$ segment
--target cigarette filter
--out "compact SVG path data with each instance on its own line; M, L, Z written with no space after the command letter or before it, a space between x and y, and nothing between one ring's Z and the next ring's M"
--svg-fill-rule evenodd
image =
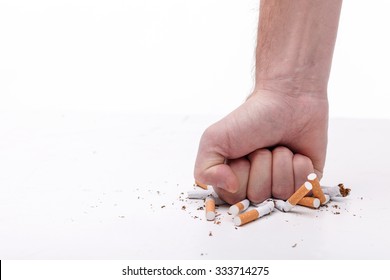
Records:
M308 181L311 183L313 188L312 187L313 196L319 199L321 204L324 204L326 200L326 199L320 185L320 183L316 174L314 173L312 173L307 176Z
M206 190L208 189L208 186L198 181L195 181L195 184L199 187Z
M312 208L317 208L319 207L321 203L320 204L320 199L319 199L315 197L303 197L298 203L298 205L304 206Z
M244 211L249 207L250 203L251 202L247 199L244 199L244 200L235 204L230 207L228 212L233 215L235 215L235 216Z
M274 208L274 204L272 201L268 201L267 203L257 208L252 209L239 215L234 218L234 222L235 226L240 226L246 224L266 215L272 212Z
M206 219L209 221L211 221L215 219L215 202L214 198L210 197L208 197L205 199L205 203Z
M288 199L287 202L294 206L295 205L313 188L312 184L310 182L306 182Z

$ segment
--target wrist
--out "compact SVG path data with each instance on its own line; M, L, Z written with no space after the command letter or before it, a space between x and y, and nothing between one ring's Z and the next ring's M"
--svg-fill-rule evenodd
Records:
M279 77L277 78L257 79L256 81L254 90L252 94L257 94L265 91L274 94L279 94L297 98L302 98L302 97L318 99L327 100L327 81L323 81L315 80L305 79L294 77Z

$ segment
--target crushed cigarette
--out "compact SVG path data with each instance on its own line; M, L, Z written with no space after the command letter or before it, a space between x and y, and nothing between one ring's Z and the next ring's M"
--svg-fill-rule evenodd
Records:
M222 205L227 203L218 197L218 196L212 188L205 190L202 189L187 191L188 199L206 199L207 197L211 197L215 200L215 204L218 205Z
M236 226L240 226L246 224L266 215L272 212L274 208L274 204L272 201L268 201L263 205L245 212L239 215L234 218L234 225Z
M250 203L251 202L247 199L244 199L244 200L235 204L230 207L228 213L233 215L235 216L244 211L249 207Z
M336 186L323 186L321 187L324 193L330 196L330 198L337 197L345 197L349 195L351 191L351 189L347 188L344 187L344 184L341 183Z
M244 225L260 218L272 212L276 208L281 211L288 212L296 205L304 206L315 209L319 208L321 206L328 207L327 203L334 197L347 197L350 193L351 189L345 188L343 184L339 184L336 186L321 186L315 173L312 173L307 176L307 180L301 187L297 189L293 195L285 201L283 200L269 199L257 205L246 199L230 206L228 213L234 216L233 220L236 230L238 226ZM204 200L204 207L198 207L197 210L205 210L206 219L209 221L214 221L214 224L220 224L219 218L216 220L217 215L215 210L218 205L226 204L226 202L219 198L212 187L195 181L195 184L200 187L199 189L188 191L188 199L198 199ZM313 196L305 196L312 190ZM182 206L181 210L186 210L186 206ZM251 204L254 208L247 210ZM336 215L340 214L340 212L332 212ZM295 248L296 244L291 247ZM164 204L161 208L165 208ZM198 218L198 215L193 218ZM209 236L212 236L211 231ZM333 207L337 209L334 205Z
M191 190L187 192L188 198L191 199L204 199L208 196L213 193L213 190L209 189L207 190Z

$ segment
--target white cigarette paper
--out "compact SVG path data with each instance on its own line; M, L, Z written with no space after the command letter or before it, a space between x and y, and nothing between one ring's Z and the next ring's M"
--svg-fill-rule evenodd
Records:
M208 196L213 193L213 190L207 189L209 190L198 189L200 190L191 190L187 192L188 198L191 199L204 199Z
M201 199L203 200L207 198L208 197L212 197L215 201L215 205L221 205L226 204L226 202L219 198L219 197L214 191L214 190L209 188L208 190L199 189L197 190L192 190L187 192L188 198L189 199Z
M341 184L337 186L321 186L322 189L324 193L325 194L329 195L331 199L335 197L345 197L349 195L350 189L343 187L345 186Z
M275 208L283 212L289 212L294 206L287 201L279 200L274 200L275 206Z
M326 194L330 196L330 197L334 197L341 196L340 190L338 186L323 186L321 187L325 195Z

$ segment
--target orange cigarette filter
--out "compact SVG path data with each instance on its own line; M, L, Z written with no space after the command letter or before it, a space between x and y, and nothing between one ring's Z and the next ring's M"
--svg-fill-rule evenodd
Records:
M298 203L298 205L304 206L316 209L317 208L320 206L320 200L318 198L314 197L303 197Z
M210 221L214 220L216 215L215 212L215 200L211 197L207 197L205 201L206 220Z
M199 187L206 190L208 189L208 186L198 181L195 181L195 184Z
M240 226L246 224L255 220L259 218L260 214L258 210L257 209L254 209L247 211L239 215L237 221L235 219L235 224L236 226Z
M321 188L320 183L316 174L314 173L312 173L307 176L308 181L312 184L313 188L312 190L313 196L319 199L321 204L321 205L326 203L326 198Z
M295 205L313 188L311 183L306 181L287 201L293 206Z

